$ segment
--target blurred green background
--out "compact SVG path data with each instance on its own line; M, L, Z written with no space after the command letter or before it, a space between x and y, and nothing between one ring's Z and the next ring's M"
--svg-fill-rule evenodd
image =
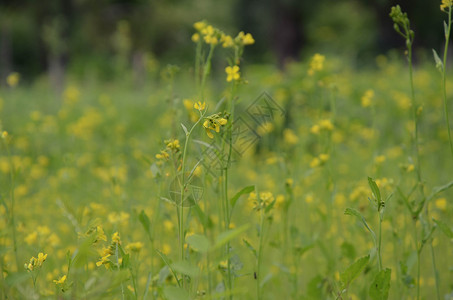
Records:
M58 85L66 73L81 78L92 76L105 80L117 78L126 70L133 70L137 77L163 63L187 64L192 61L194 50L190 38L193 32L192 23L204 19L230 33L242 30L252 33L257 42L246 53L247 60L256 63L272 63L283 67L287 60L296 60L315 52L339 54L350 60L352 64L360 66L380 53L386 53L389 49L405 47L394 31L388 14L391 6L398 4L408 13L416 34L416 47L428 49L441 47L443 38L441 21L443 17L439 7L440 1L412 0L393 1L387 0L347 0L341 1L321 0L317 1L303 0L225 0L221 1L199 0L51 0L45 1L25 0L1 0L0 5L0 73L2 84L6 84L4 78L12 72L19 72L26 82L49 72L51 80Z

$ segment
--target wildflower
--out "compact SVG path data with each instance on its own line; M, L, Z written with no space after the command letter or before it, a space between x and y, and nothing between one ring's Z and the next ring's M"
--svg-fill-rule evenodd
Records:
M439 209L443 211L446 211L447 207L447 202L446 198L440 198L435 201L435 206Z
M290 145L294 145L297 144L298 140L298 138L294 131L288 128L286 128L283 132L284 141L288 144Z
M232 37L228 35L222 34L221 37L220 41L222 42L222 47L224 48L228 48L234 46L234 43Z
M231 82L233 80L238 80L240 79L240 75L239 70L240 70L239 66L236 65L232 67L230 66L226 67L225 70L227 74L227 82Z
M227 123L227 119L223 117L220 116L220 114L215 114L208 117L207 117L203 124L203 126L209 138L214 138L212 131L214 131L218 133L220 132L220 127L226 125Z
M172 139L168 140L165 140L166 147L174 152L178 152L180 149L180 144L178 139Z
M118 232L114 232L116 233L113 233L112 238L112 243L121 244L120 237Z
M36 269L36 268L40 268L47 257L47 254L39 253L38 256L38 258L32 257L27 265L27 263L26 262L24 266L27 271L32 271Z
M239 32L235 39L236 42L245 46L245 45L249 45L254 44L255 41L250 33L244 34L244 32L242 31L240 32Z
M206 105L206 103L205 102L201 103L199 100L197 103L195 103L193 107L201 112L202 111L205 109Z
M326 119L319 121L319 125L320 129L322 129L328 131L332 131L334 128L333 124L332 124L331 120L327 119Z
M98 266L98 267L102 265L104 265L106 269L109 269L110 267L110 263L111 263L109 259L109 257L112 255L108 254L102 257L101 258L97 263L96 261L96 266Z
M6 79L8 86L9 86L13 88L19 83L20 78L20 74L16 72L12 72L14 73L9 74Z
M2 140L3 139L6 139L8 136L8 132L7 131L3 131L1 135Z
M270 205L275 201L273 194L271 192L265 191L267 192L260 192L258 198L256 192L253 192L249 194L249 196L248 200L252 202L253 208L254 210L258 211L265 208Z
M319 158L317 157L315 157L315 159L314 157L310 163L310 167L312 168L315 168L319 166L320 166L321 162Z
M320 54L317 53L311 58L310 63L310 67L308 71L308 73L311 77L315 72L316 71L321 71L323 68L324 62L326 57Z
M452 5L453 5L453 1L451 0L442 0L442 4L440 5L440 9L445 12L446 12L446 8L451 9Z
M139 242L134 242L136 243L129 243L126 247L127 250L133 252L140 252L140 251L143 247L143 243Z
M60 284L61 285L65 283L67 277L68 276L64 275L62 276L57 280L53 280L54 283L58 285Z
M158 159L163 159L167 160L169 158L169 154L164 150L161 150L160 153L159 153L154 156Z
M387 158L383 155L380 155L376 157L375 158L374 160L376 164L380 164L384 162L386 159Z
M206 27L206 23L203 21L199 21L197 22L193 24L195 25L193 25L196 30L200 31Z
M371 106L373 97L374 97L374 91L370 89L371 90L367 90L364 95L363 95L361 99L361 103L362 107L367 107Z
M194 33L191 38L192 41L196 43L197 42L200 40L200 35L198 33Z

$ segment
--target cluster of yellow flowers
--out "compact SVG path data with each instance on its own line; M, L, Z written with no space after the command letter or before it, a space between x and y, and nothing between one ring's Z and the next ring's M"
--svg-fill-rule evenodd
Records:
M362 107L368 107L372 105L372 101L375 95L373 90L370 89L366 91L365 92L361 99L361 103Z
M334 129L334 125L332 124L331 120L327 119L323 119L318 122L319 123L314 125L310 128L310 132L314 134L318 134L322 131L331 131Z
M25 269L28 271L32 271L36 269L36 268L40 268L47 257L47 254L43 254L42 252L38 254L38 258L32 257L27 265L27 263L24 264Z
M264 209L270 205L275 201L275 199L272 193L268 191L264 191L266 192L260 192L259 194L259 198L257 197L257 193L252 191L249 195L248 200L249 202L252 206L254 210L258 211L262 209Z
M238 46L252 45L255 41L250 33L245 34L242 30L234 39L229 35L227 35L217 28L216 28L204 21L200 21L195 23L194 22L194 27L198 32L192 35L192 41L199 42L202 36L205 43L212 45L217 45L219 42L222 43L222 47L227 48Z
M221 113L217 113L207 117L203 124L203 126L209 138L213 139L214 138L213 131L219 133L220 131L220 127L226 125L228 121L227 116L223 115L222 117Z
M166 149L159 151L161 152L155 155L155 156L157 159L161 159L165 160L169 159L170 154L169 153L169 152L176 153L180 151L180 143L178 139L172 139L168 140L163 141L166 145Z
M118 232L114 232L112 236L112 241L111 243L108 247L104 248L100 251L100 257L101 255L100 261L96 262L96 266L100 267L98 266L104 265L107 270L111 267L112 263L109 258L115 253L116 247L121 244L120 237Z
M323 69L325 58L326 57L320 54L316 53L311 59L309 64L310 68L309 67L308 73L310 76L314 75L315 72L323 70Z
M453 5L453 0L442 0L442 5L441 3L440 8L442 11L446 11L447 7L450 10Z
M318 157L314 157L310 163L310 167L313 168L315 168L322 165L326 162L327 162L329 158L329 154L321 153Z

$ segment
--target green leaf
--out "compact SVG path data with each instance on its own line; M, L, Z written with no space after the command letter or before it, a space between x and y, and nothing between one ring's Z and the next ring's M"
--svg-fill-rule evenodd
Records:
M149 236L151 236L150 229L150 221L148 217L144 211L145 210L142 210L139 215L138 218L143 227Z
M350 208L346 208L345 212L344 213L345 215L349 215L356 216L363 224L366 228L371 234L374 240L376 241L376 236L373 230L370 228L365 219L356 209Z
M206 253L210 248L210 243L206 236L202 235L194 234L192 235L187 237L186 240L189 245L195 250L199 252Z
M246 224L242 226L237 228L225 231L221 233L217 236L215 244L213 248L218 248L235 238L249 228L249 224Z
M255 190L255 186L253 185L251 186L249 186L245 187L237 193L230 199L230 203L232 207L234 207L237 201L240 197L241 195L250 193L254 191Z
M437 50L432 49L434 58L436 65L436 67L441 73L443 69L443 63L439 56L438 55L436 51Z
M178 284L179 286L180 284L180 282L176 274L176 273L171 264L171 262L167 256L162 252L156 249L156 251L162 259L172 273L176 280Z
M258 258L257 252L255 248L245 239L243 239L243 241L247 248L252 252L256 259L257 258Z
M121 267L122 269L127 268L129 268L130 264L130 254L127 254L123 255L123 257Z
M376 183L372 178L368 177L368 182L371 189L376 200L378 204L381 203L381 196L380 191Z
M346 270L340 274L340 280L342 283L342 287L347 288L354 279L358 277L358 276L369 262L370 254L359 259L353 263L349 266L348 266Z
M391 269L387 268L384 270L382 270L377 274L370 287L369 294L372 300L387 300L390 286L391 274Z
M182 123L181 122L181 127L182 127L184 131L186 136L188 136L188 134L189 134L187 129L186 126Z
M442 192L452 187L453 187L453 181L450 182L444 185L436 187L433 188L432 192L428 198L428 200L432 199L433 197Z
M165 297L169 300L188 300L190 299L189 295L187 291L179 287L171 286L167 286L163 289Z
M197 277L199 273L199 271L198 267L188 261L180 261L173 263L171 266L176 272L187 275L191 277Z
M439 220L437 220L433 218L433 220L436 224L448 238L453 239L453 232L451 228L444 222Z

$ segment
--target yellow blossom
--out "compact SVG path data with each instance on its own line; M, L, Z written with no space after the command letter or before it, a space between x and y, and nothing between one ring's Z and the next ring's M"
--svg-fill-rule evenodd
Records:
M311 58L310 63L310 67L308 71L308 73L310 76L314 74L317 71L321 71L323 68L324 62L326 57L320 54L317 53Z
M440 8L442 11L446 11L446 8L451 9L452 5L453 5L453 1L451 0L442 0L442 5L441 3Z
M236 65L232 67L230 66L229 66L225 68L225 72L227 73L227 82L231 82L233 80L238 80L240 79L240 75L239 70L240 70L239 66Z
M58 285L61 284L61 285L65 283L67 277L68 276L64 275L62 276L57 280L53 280L54 283Z
M222 42L222 47L225 48L232 47L234 44L232 37L228 35L222 34L220 41Z
M194 108L200 111L203 111L205 109L206 105L206 103L205 102L201 103L199 100L198 102L194 104Z
M2 140L3 139L6 139L8 136L8 132L7 131L3 131L1 135Z
M192 41L194 42L198 42L200 39L200 35L198 33L194 33L191 38Z
M435 201L435 206L439 209L443 211L446 211L447 207L447 199L445 198L440 198L436 200Z
M12 72L14 73L9 74L6 79L8 86L13 87L17 86L17 85L19 82L20 78L20 74L16 72Z
M135 242L133 243L129 243L126 247L127 250L133 252L139 252L143 247L143 243L139 242Z

